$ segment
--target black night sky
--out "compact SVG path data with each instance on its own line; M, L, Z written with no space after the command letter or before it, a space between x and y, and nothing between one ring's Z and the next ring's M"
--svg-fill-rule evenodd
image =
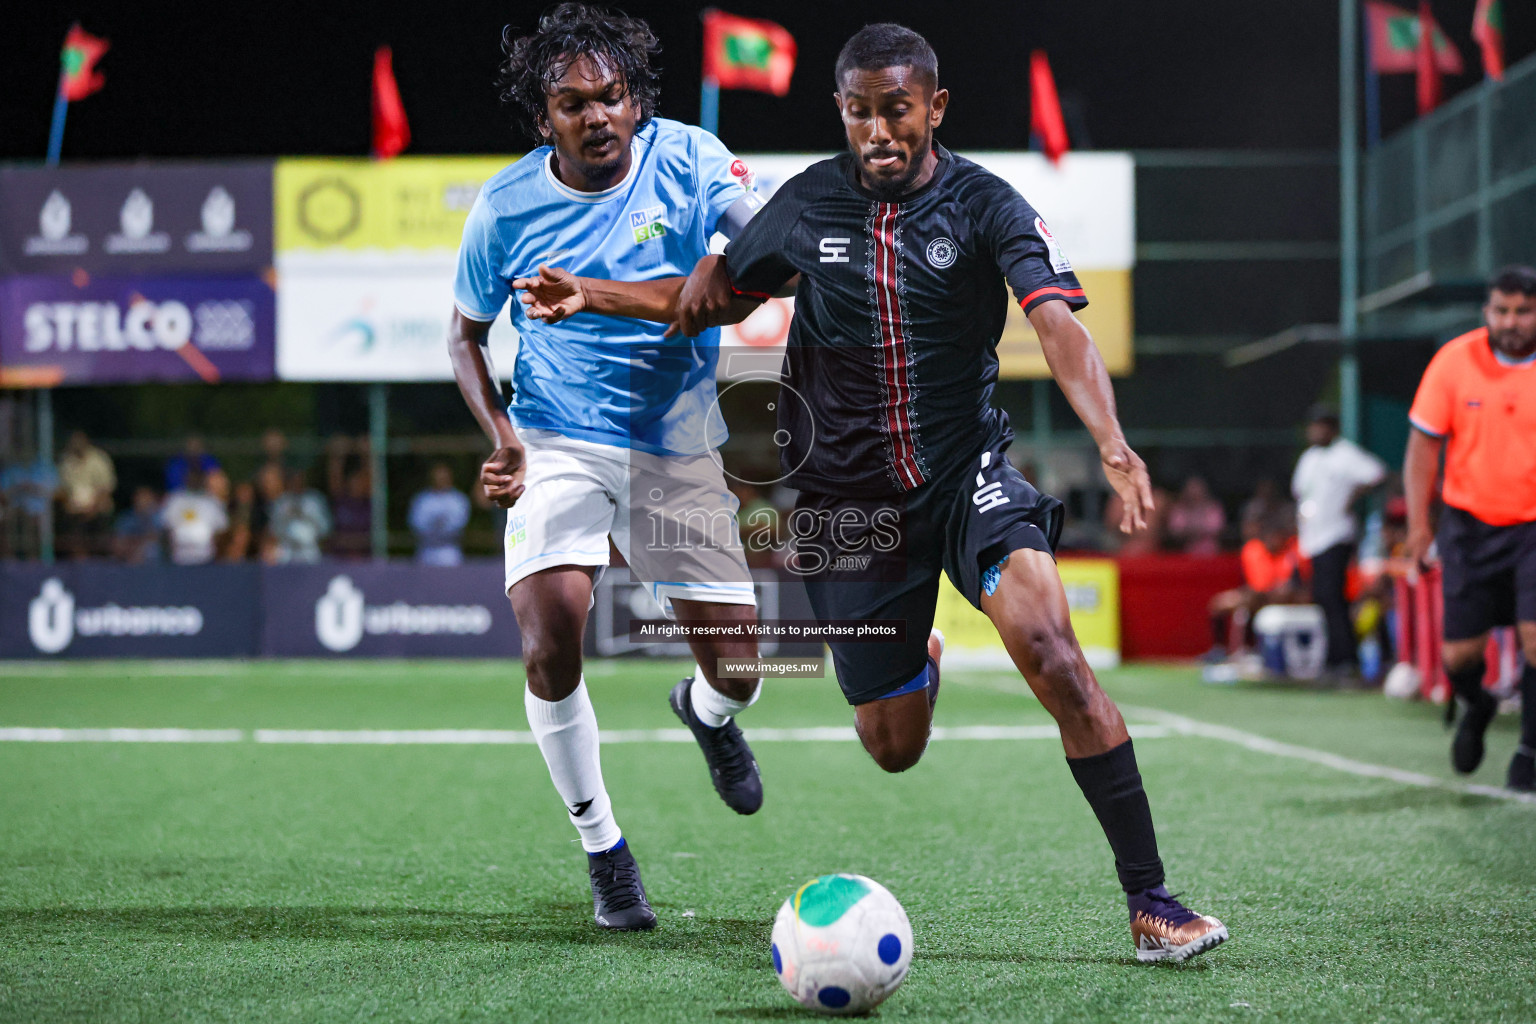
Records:
M40 160L45 152L60 43L71 20L113 43L103 62L107 88L70 108L65 160L283 155L365 155L369 144L369 82L373 47L388 42L414 137L410 154L514 152L528 148L497 103L492 84L503 24L531 28L544 2L176 4L89 0L63 5L19 1L0 20L0 68L6 69L0 97L0 160ZM842 144L830 99L832 62L843 41L866 21L896 20L923 32L934 45L953 101L940 138L956 149L1019 149L1028 145L1027 53L1036 46L1048 50L1079 146L1085 129L1092 148L1331 148L1337 145L1337 4L1332 0L1239 3L1232 0L1089 0L1085 2L944 3L729 0L725 10L779 21L796 36L801 58L787 99L734 91L722 96L721 136L741 151L827 151ZM631 2L619 6L650 21L664 44L662 114L690 122L697 119L701 3ZM1474 0L1435 0L1435 14L1462 52L1470 74L1446 79L1447 96L1480 80L1482 64L1469 36ZM1514 63L1536 43L1536 6L1506 1L1508 59ZM1414 116L1411 74L1383 80L1384 123L1388 131Z

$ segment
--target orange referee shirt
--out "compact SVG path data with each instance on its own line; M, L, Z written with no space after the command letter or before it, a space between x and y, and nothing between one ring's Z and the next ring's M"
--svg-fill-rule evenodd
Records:
M1501 362L1490 345L1486 326L1453 339L1437 352L1424 373L1408 417L1416 428L1446 441L1444 502L1492 525L1501 526L1536 521L1536 359L1515 366Z

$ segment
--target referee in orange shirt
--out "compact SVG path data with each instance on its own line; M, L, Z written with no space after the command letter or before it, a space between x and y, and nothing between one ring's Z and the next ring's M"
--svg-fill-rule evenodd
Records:
M1442 568L1444 607L1442 659L1463 713L1452 744L1452 764L1459 773L1472 773L1484 757L1484 734L1497 709L1497 701L1482 688L1488 634L1493 627L1516 625L1526 664L1521 681L1523 706L1520 744L1509 766L1507 786L1519 791L1536 791L1536 542L1536 269L1510 266L1493 278L1484 310L1485 326L1453 339L1438 351L1425 371L1409 414L1412 428L1404 462L1409 525L1407 554L1423 567L1433 539ZM1429 526L1432 492L1442 450L1445 456L1444 507L1436 536Z

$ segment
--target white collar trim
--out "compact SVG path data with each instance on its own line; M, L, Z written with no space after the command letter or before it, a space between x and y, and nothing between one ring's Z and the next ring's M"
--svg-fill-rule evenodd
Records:
M638 131L631 142L631 165L624 178L609 188L596 192L586 192L574 189L560 180L554 172L553 163L555 156L553 149L543 161L544 172L549 183L562 197L581 203L599 203L612 199L629 186L636 175L640 159Z

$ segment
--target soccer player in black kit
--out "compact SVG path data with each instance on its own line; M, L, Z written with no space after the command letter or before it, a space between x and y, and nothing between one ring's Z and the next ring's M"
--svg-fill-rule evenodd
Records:
M1062 503L1035 490L1005 457L1013 435L1006 416L990 404L1009 286L1032 322L1056 380L1098 444L1106 476L1125 504L1124 530L1142 526L1152 501L1147 471L1120 431L1109 377L1091 337L1072 313L1088 300L1045 222L1007 182L933 142L950 97L938 87L937 58L922 36L896 24L868 25L845 44L836 66L837 100L850 150L787 181L719 256L700 261L689 278L637 283L600 282L541 267L539 278L516 280L531 315L557 319L583 311L671 322L687 337L715 324L738 322L774 292L798 280L784 377L805 402L784 393L777 404L787 482L801 493L789 523L797 544L790 566L803 574L818 620L904 620L901 643L831 643L836 672L865 747L885 771L902 772L919 762L930 734L941 646L930 634L941 570L995 625L1012 659L1059 727L1069 767L1107 835L1127 901L1138 960L1186 959L1219 945L1229 934L1219 920L1187 910L1166 889L1149 806L1123 717L1099 686L1075 638L1053 552L1061 527Z

